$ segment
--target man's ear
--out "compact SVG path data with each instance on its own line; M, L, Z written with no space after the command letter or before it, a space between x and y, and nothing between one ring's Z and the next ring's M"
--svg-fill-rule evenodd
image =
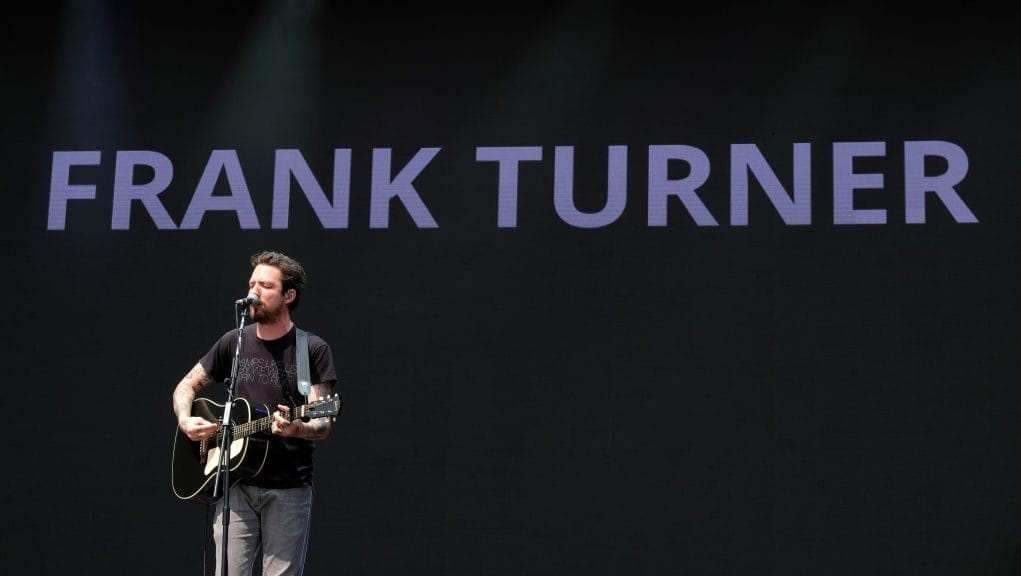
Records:
M292 289L288 289L286 293L285 294L285 302L288 303L294 300L296 292L293 288Z

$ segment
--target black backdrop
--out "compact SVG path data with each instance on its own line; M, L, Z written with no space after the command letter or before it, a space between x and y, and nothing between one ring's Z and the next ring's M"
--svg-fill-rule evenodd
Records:
M4 24L3 159L5 437L3 572L201 574L207 510L171 493L172 387L232 320L233 300L245 295L249 255L261 249L281 249L305 263L311 281L296 320L334 345L345 405L333 436L320 444L309 574L1016 574L1019 569L1019 404L1016 372L1019 126L1021 44L1015 17L956 6L893 10L878 2L829 6L729 3L661 12L632 3L557 3L449 10L424 5L375 7L293 2L73 3L48 5ZM171 160L174 179L158 198L179 226L213 150L235 150L261 227L244 230L233 211L208 211L195 230L160 229L138 201L126 229L111 229L117 152L155 151ZM752 176L746 227L730 224L730 145L754 143L790 193L794 143L811 143L811 225L787 225ZM968 153L968 175L954 188L979 222L961 223L931 194L924 224L905 224L904 142L950 141ZM332 198L334 149L351 149L350 218L346 228L326 228L293 181L288 226L271 229L275 152L296 148ZM667 227L647 224L649 146L690 145L705 152L713 169L698 194L719 225L699 226L677 198L669 199ZM627 207L614 223L589 229L569 225L554 210L554 149L574 146L574 197L579 210L597 212L606 202L608 147L628 146ZM388 227L370 227L373 150L392 151L392 178L422 148L442 149L413 182L437 227L422 227L400 200L390 202ZM835 142L886 142L886 155L858 160L856 171L884 174L883 184L856 192L856 208L886 210L884 224L834 224L832 149ZM538 146L543 160L520 165L516 227L499 227L496 163L476 162L477 147ZM63 229L48 229L54 151L100 151L99 164L73 168L69 183L96 186L94 200L70 200ZM142 166L133 175L138 184L154 174ZM671 178L685 178L684 163L674 162ZM233 193L222 176L215 194Z

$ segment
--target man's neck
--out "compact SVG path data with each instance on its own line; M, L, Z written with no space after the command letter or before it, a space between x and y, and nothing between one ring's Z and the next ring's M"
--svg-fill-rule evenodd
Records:
M293 323L290 318L289 314L285 313L271 323L261 322L256 323L256 334L259 339L264 340L275 340L280 338L287 334L293 327Z

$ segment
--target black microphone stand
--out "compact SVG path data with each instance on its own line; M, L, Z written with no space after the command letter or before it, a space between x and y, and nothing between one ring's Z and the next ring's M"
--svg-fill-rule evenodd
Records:
M230 376L226 382L227 386L227 395L220 424L222 431L219 456L219 466L212 494L214 499L223 494L221 552L221 574L228 574L228 550L230 505L229 501L230 451L233 440L232 411L240 357L242 346L242 337L248 315L249 306L246 301L242 308L238 324L237 343ZM237 302L235 308L242 307L242 302Z

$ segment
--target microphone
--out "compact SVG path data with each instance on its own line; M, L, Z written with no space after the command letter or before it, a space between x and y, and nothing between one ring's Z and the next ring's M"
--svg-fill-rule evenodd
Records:
M243 298L236 301L236 306L247 306L251 305L260 304L259 296L253 293Z

